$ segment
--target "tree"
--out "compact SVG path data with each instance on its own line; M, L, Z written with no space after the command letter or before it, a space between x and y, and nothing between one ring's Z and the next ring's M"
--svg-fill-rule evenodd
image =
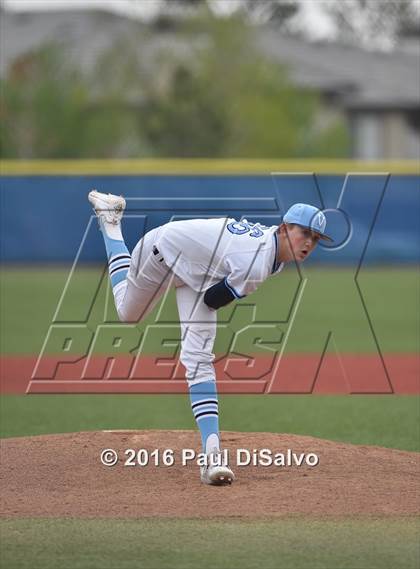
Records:
M215 15L223 14L236 16L241 15L249 22L257 24L264 24L268 22L273 22L279 27L287 29L290 19L298 14L302 8L301 4L296 0L236 0L233 2L226 2L222 5L216 0L162 0L158 19L161 22L163 18L166 21L172 17L182 18L193 18L202 13L211 13Z
M56 45L49 45L18 60L1 84L0 126L2 134L0 154L5 158L163 157L295 157L315 155L344 156L348 147L343 122L326 127L317 123L320 102L316 93L297 89L288 79L287 70L267 60L257 49L254 35L255 29L242 17L217 18L205 13L180 25L176 36L190 52L169 50L146 56L147 37L140 43L138 34L147 32L135 26L99 58L94 68L88 73L83 73L69 62L64 49Z
M72 141L77 139L77 130L82 117L82 109L87 102L86 91L78 73L71 71L67 77L60 60L60 54L51 46L47 46L35 53L30 53L18 59L12 67L7 78L1 82L1 109L0 116L2 136L1 153L2 157L64 157L72 154Z
M342 41L353 44L362 45L367 48L392 48L398 41L398 37L404 28L412 26L415 21L419 26L420 12L420 5L417 0L322 0L319 4L324 13L331 18L336 29L336 34Z
M0 144L0 157L5 158L63 158L108 157L116 154L124 136L126 113L120 100L111 94L93 98L91 82L88 77L84 77L79 69L69 64L63 48L56 44L49 44L18 59L11 68L6 78L1 81L0 126L1 135Z
M305 156L317 153L320 140L324 150L329 149L330 155L343 156L347 152L348 144L343 123L323 129L315 127L317 114L320 104L316 93L298 90L289 82L286 70L264 58L256 48L252 29L240 18L218 19L212 18L187 24L189 34L207 38L207 47L195 46L188 65L175 63L168 89L152 96L150 104L138 114L146 137L160 156L289 157Z
M261 2L256 2L253 0L243 0L243 5L239 9L243 11L252 23L263 24L270 22L275 24L280 28L287 30L290 20L298 15L302 8L301 4L295 0L265 0Z
M224 155L226 140L229 129L228 117L223 105L216 98L216 93L212 90L206 88L206 82L202 81L190 70L181 65L176 68L168 91L164 97L151 99L143 108L140 119L140 127L157 153L163 156L191 157L204 156L218 157Z

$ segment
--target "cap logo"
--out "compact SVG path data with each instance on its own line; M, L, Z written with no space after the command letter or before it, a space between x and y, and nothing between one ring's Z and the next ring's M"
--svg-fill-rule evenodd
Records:
M326 221L324 214L321 212L319 212L316 217L315 220L315 226L317 226L319 227L321 232L324 232Z

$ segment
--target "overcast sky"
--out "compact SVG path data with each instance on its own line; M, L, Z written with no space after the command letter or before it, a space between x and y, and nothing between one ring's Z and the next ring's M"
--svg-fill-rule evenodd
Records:
M84 9L101 8L145 20L153 19L159 10L162 0L0 0L1 4L7 9L18 11L35 10ZM310 0L299 0L303 8L301 15L300 23L313 38L329 37L332 33L332 25L321 11L317 3ZM241 0L210 0L214 10L222 14L228 14L236 9Z

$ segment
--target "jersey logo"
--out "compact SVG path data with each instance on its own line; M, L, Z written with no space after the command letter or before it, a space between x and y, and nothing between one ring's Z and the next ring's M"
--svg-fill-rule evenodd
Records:
M265 226L258 223L255 224L247 222L246 220L238 222L239 221L232 222L227 225L227 229L232 233L238 235L249 234L250 237L254 237L256 238L260 237L264 235L264 230L269 229L269 228Z

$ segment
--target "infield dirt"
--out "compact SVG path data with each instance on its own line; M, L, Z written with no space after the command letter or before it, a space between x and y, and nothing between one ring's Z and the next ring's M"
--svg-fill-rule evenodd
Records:
M271 373L274 365L272 357L253 356L250 361L241 357L230 359L231 371L235 372L233 376L228 374L227 359L222 357L215 362L218 388L219 393L262 393L268 390L274 393L327 394L373 393L420 394L420 361L416 353L383 353L387 377L378 354L341 354L339 358L334 354L297 354L291 354L283 359L281 373L276 373L275 389L268 389L268 385L274 377ZM128 378L134 358L125 356L112 357L98 354L89 358L89 367L91 378L82 378L86 359L82 353L78 362L70 364L63 363L63 356L43 356L42 368L46 376L35 377L37 357L32 355L0 355L0 367L2 371L0 381L0 392L20 394L25 392L36 393L188 393L184 367L179 365L178 358L162 360L160 355L141 356L141 378ZM177 370L176 377L172 377L173 370Z
M420 454L371 446L359 446L302 436L265 433L223 432L224 448L228 449L237 479L231 487L209 487L200 483L198 466L193 462L181 466L181 449L199 449L198 433L190 431L99 431L3 439L0 468L2 489L1 516L16 517L140 518L144 517L233 518L277 517L299 515L317 518L365 516L383 517L394 516L412 516L420 514L419 485ZM235 466L237 449L269 449L274 453L315 453L319 458L319 465L312 467L307 465L297 466ZM125 449L172 450L176 461L173 466L155 466L152 459L147 467L125 466ZM111 448L118 452L120 460L113 468L102 465L100 455L104 448Z

